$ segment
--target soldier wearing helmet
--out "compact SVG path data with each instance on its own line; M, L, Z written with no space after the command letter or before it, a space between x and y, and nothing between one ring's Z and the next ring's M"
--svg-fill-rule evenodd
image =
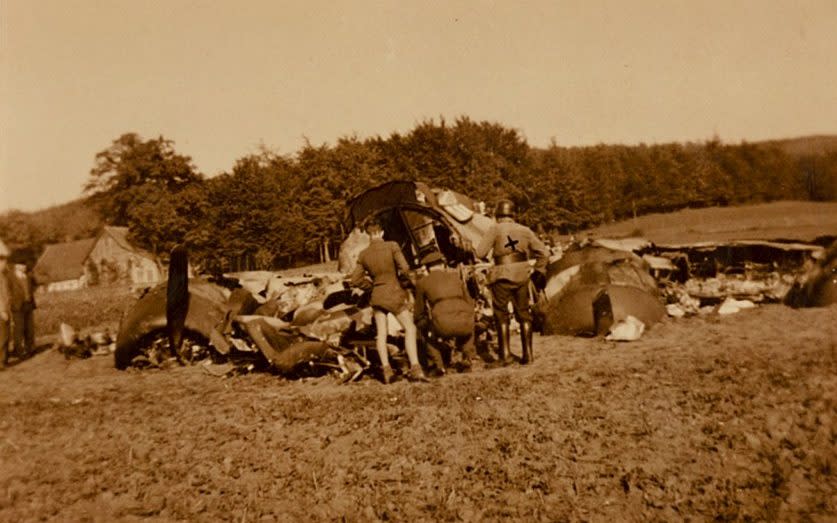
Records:
M510 319L507 304L512 303L515 316L520 325L522 352L521 363L526 364L533 361L532 340L532 316L529 305L529 283L530 279L539 290L544 288L546 283L545 271L548 260L548 252L544 244L532 230L514 221L515 211L513 201L501 200L497 205L495 210L496 224L475 248L475 252L478 258L484 258L492 252L494 264L489 276L493 297L493 309L499 344L499 355L501 363L507 363L510 355ZM528 260L535 259L534 272Z

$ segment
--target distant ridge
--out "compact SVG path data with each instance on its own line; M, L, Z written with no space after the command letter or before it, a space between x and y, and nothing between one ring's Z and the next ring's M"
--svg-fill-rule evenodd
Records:
M837 152L837 135L811 135L807 136L785 139L756 142L771 145L777 145L787 154L795 156L814 155L827 154Z
M22 258L16 258L18 262L23 262L27 259L36 258L46 244L59 243L85 239L94 236L104 224L100 216L93 209L86 205L83 197L69 202L30 212L16 210L12 210L0 213L0 232L13 224L17 223L17 238L24 243L10 247L21 252L16 255ZM29 237L28 241L20 234L28 230ZM21 227L20 222L26 224Z

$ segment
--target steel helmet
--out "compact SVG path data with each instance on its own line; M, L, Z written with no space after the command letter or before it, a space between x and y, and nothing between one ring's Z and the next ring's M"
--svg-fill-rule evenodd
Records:
M496 206L495 211L495 218L508 217L515 217L515 208L514 203L510 200L505 199L499 201Z

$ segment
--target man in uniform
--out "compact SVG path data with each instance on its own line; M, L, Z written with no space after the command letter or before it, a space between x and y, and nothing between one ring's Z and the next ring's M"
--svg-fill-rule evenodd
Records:
M529 282L530 278L539 291L546 287L546 266L548 262L548 251L543 243L531 229L514 221L514 203L508 200L501 200L497 205L495 212L496 224L475 248L475 253L478 258L485 258L492 250L494 265L489 275L493 298L493 310L497 331L501 363L507 363L510 355L510 331L508 305L510 301L513 305L515 316L520 325L522 349L521 363L527 364L533 361L532 340L532 316L529 304ZM528 262L531 258L536 261L533 272Z
M424 256L420 264L427 266L428 274L417 280L415 298L415 323L419 330L441 339L453 339L457 347L462 353L462 371L471 371L472 363L476 358L474 336L475 320L474 303L459 272L448 268L441 253L434 251ZM428 350L433 352L435 362L440 371L444 372L444 364L436 348L431 347L433 341L428 339Z
M397 243L383 240L384 232L382 225L375 220L368 220L365 228L370 237L369 246L360 253L354 272L349 276L350 283L357 288L372 288L370 301L376 326L376 348L381 362L383 383L388 384L392 382L394 374L389 363L387 343L388 323L388 313L393 314L405 330L405 349L411 366L406 378L412 381L427 382L426 378L418 360L416 330L412 314L409 310L409 297L407 291L402 288L399 278L409 276L409 266ZM371 284L368 280L367 276L371 277Z
M11 332L10 328L12 312L11 307L12 298L11 294L10 283L7 274L7 267L9 251L1 239L0 242L0 370L4 369L7 363Z
M14 268L14 273L11 279L12 283L13 295L19 294L19 299L13 300L13 325L15 350L19 358L24 358L34 352L34 317L35 301L34 297L35 283L30 271L25 264L16 264Z

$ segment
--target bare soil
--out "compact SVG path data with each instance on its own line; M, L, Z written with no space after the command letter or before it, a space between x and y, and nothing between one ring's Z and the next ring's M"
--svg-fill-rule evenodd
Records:
M291 382L264 373L221 379L196 366L148 371L116 371L110 356L72 361L49 349L0 373L0 521L58 520L63 521L314 521L327 520L466 521L512 519L531 521L765 520L835 521L837 509L837 308L796 310L775 304L726 317L710 316L668 321L649 330L640 341L626 344L557 336L535 339L536 363L448 376L425 385L400 382L387 387L369 379L341 386L328 378Z

